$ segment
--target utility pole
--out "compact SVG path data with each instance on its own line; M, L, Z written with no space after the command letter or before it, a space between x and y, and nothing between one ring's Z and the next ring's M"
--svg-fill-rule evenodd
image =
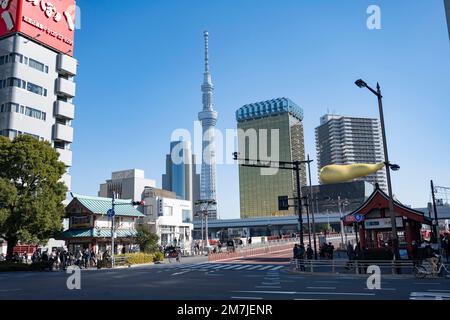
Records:
M341 248L343 249L345 248L344 239L344 225L342 212L341 203L341 198L342 197L338 196L338 204L340 217L341 239Z
M307 160L309 180L309 187L310 191L309 200L309 205L311 206L312 226L314 249L315 260L318 260L317 251L316 233L315 226L315 222L314 205L312 187L311 173L310 162L310 157L308 153Z
M437 243L439 244L439 248L441 248L441 242L439 228L439 222L438 218L436 202L435 197L435 192L434 183L432 179L430 183L431 184L432 198L433 202L434 220L433 227L433 231L435 235Z
M114 244L115 222L115 199L116 195L114 190L112 196L112 212L113 214L111 218L112 223L111 224L111 263L113 269L115 266L115 259Z

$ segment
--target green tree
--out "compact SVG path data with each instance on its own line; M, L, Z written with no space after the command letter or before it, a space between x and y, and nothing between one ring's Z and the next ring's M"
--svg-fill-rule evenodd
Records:
M41 244L47 242L49 238L62 229L62 223L64 215L64 207L62 203L66 197L67 188L60 180L65 171L65 166L59 159L58 154L48 142L42 142L30 136L18 136L13 142L5 137L0 137L0 237L8 241L7 255L12 256L14 246L20 242L24 243Z
M159 239L158 235L155 234L151 232L146 228L142 226L138 226L137 229L136 243L138 244L141 252L149 253L153 253L158 251L158 243Z

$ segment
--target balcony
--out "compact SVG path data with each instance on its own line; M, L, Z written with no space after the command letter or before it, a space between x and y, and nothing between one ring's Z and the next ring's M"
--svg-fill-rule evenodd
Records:
M72 120L74 119L74 105L70 103L62 101L56 101L55 106L55 116L59 116Z
M57 61L57 68L58 72L64 74L72 76L75 76L77 73L77 60L67 55L63 54L59 54Z
M73 142L73 128L62 124L55 124L54 131L54 140L59 140L69 142Z
M72 81L62 78L58 78L56 82L56 94L66 96L71 98L75 96L76 88L76 84Z
M67 167L71 167L72 165L72 150L62 149L57 148L56 150L59 154L59 160L64 163Z

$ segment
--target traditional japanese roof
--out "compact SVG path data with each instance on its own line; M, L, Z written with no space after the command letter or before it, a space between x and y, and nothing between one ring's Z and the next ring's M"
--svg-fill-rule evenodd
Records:
M72 202L68 206L69 208L73 201L77 201L89 211L93 213L93 214L106 215L108 211L112 206L112 198L106 198L87 196L71 193L73 198ZM142 217L146 216L140 212L131 204L132 200L125 200L115 199L115 212L116 216Z
M71 229L66 231L61 234L58 238L62 239L79 238L111 238L111 228L105 228L99 229L91 228L89 229ZM134 237L137 235L137 231L133 229L118 229L116 233L117 238L123 238Z
M389 196L379 188L378 184L370 197L357 209L344 217L344 223L347 225L357 221L355 221L354 216L357 214L364 216L372 211L376 209L389 209ZM402 216L407 218L418 222L427 224L431 224L431 219L425 216L423 212L413 209L404 205L398 201L394 200L394 210L397 216Z

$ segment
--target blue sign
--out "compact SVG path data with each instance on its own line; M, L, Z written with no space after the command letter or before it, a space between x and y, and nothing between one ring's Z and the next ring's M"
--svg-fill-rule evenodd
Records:
M356 221L356 222L360 222L364 221L364 216L360 214L355 214L354 217Z
M110 208L107 212L107 216L110 217L110 218L115 216L115 211L111 209Z

